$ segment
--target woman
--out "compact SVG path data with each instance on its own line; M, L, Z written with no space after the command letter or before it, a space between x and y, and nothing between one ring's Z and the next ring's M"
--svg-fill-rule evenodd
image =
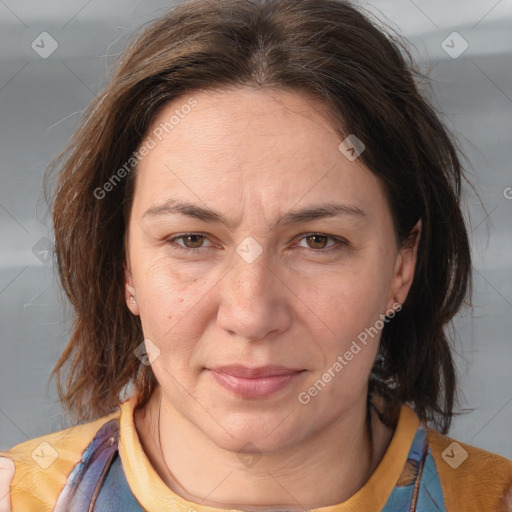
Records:
M469 296L471 266L468 239L459 202L462 171L453 143L429 104L418 91L404 50L349 4L336 0L197 1L183 3L148 27L128 47L107 87L90 106L68 147L52 167L60 167L53 209L57 260L61 282L76 312L72 336L54 371L63 403L82 424L23 443L2 454L14 460L15 472L9 493L13 511L305 510L345 511L510 510L512 461L447 438L456 395L456 376L445 328ZM69 364L65 386L60 377Z

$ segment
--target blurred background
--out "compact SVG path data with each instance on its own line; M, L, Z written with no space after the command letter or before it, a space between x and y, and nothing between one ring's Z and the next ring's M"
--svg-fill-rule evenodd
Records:
M26 440L68 426L57 399L54 379L47 385L52 368L67 342L69 325L52 266L52 235L46 205L42 197L42 174L49 161L64 147L82 111L106 81L108 65L122 49L137 26L158 16L174 4L168 1L92 0L0 0L0 423L0 451ZM474 408L472 413L455 418L449 436L512 459L512 340L512 172L512 126L512 0L378 0L356 3L405 36L419 69L430 77L430 83L422 86L467 156L467 173L479 192L481 202L467 186L466 205L473 246L475 294L473 311L466 311L456 321L457 334L453 342L462 393L459 408Z

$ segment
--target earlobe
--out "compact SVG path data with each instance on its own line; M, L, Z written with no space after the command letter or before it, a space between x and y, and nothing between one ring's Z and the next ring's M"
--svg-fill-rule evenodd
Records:
M392 307L394 303L404 304L413 281L414 277L417 259L418 248L421 237L422 223L420 218L412 230L408 239L400 250L396 260L395 271L388 301L388 307Z
M129 263L125 262L123 266L124 268L124 282L125 300L130 311L135 315L139 315L139 308L136 300L136 296L135 289L133 283L133 279Z

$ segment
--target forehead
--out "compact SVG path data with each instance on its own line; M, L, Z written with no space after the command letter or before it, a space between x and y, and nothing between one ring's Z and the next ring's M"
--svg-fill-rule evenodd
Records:
M158 146L163 151L195 148L196 152L228 156L232 159L243 161L245 155L250 154L252 162L259 155L268 159L268 153L261 155L259 149L271 150L277 156L289 153L290 147L305 155L312 154L310 147L320 140L334 145L332 149L336 150L338 136L327 120L328 110L326 105L301 93L281 90L254 89L245 87L203 91L180 97L167 104L153 121L148 134L163 129ZM166 125L172 118L174 122L172 128L166 130ZM194 108L186 108L193 97L195 104ZM187 157L194 156L188 151Z
M331 124L327 106L311 97L295 91L238 88L224 90L195 92L176 99L165 106L154 120L147 134L156 144L141 161L138 167L135 199L146 204L164 201L167 196L179 196L214 204L229 198L234 205L246 204L252 207L286 209L301 201L310 202L319 198L326 200L345 200L363 209L364 205L377 208L384 205L384 193L378 178L366 168L359 158L351 162L339 148L342 138ZM184 107L193 104L192 108Z

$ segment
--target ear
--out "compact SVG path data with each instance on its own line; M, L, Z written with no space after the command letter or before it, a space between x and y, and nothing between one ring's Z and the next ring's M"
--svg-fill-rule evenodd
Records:
M418 248L421 236L422 226L421 218L411 231L409 237L404 243L397 257L395 265L394 274L390 290L390 294L388 300L388 310L396 308L395 302L402 305L406 299L413 281L416 265Z
M128 260L123 264L124 270L124 281L125 299L128 307L132 314L136 315L140 314L138 305L136 301L137 300L136 296L130 264Z

